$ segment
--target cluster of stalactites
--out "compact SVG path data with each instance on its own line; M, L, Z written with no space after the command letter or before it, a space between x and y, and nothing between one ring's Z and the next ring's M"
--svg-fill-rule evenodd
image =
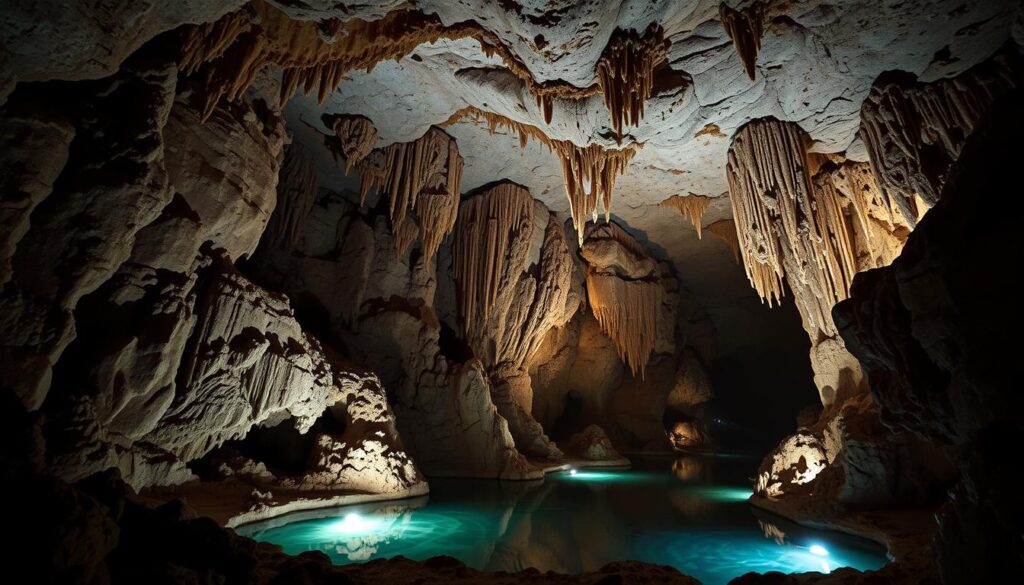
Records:
M697 234L699 239L702 238L702 229L703 217L712 199L708 197L691 194L687 196L674 195L662 201L660 205L667 207L673 207L682 215L690 220Z
M652 95L654 87L654 71L667 60L669 43L664 37L663 29L653 22L641 36L634 30L626 31L616 30L597 65L597 77L617 140L621 144L623 125L637 126L644 116L645 101Z
M463 201L456 230L453 249L453 276L458 288L460 313L465 331L470 335L475 325L485 323L497 298L510 246L514 238L531 240L533 227L533 199L524 187L504 181L483 193Z
M883 255L869 253L864 261L858 259L858 237L870 251L873 233L879 232L878 222L885 222L890 237L899 227L886 219L893 213L881 203L881 195L865 164L848 162L838 166L824 156L807 154L807 137L796 124L766 119L752 122L738 131L729 150L727 170L740 250L749 279L762 298L770 303L781 295L783 276L789 282L809 331L820 331L829 337L837 334L830 315L832 306L848 297L852 279L858 270L875 267ZM895 253L903 242L897 241Z
M748 76L753 81L756 76L756 58L760 48L763 31L764 15L764 9L761 3L756 1L749 6L740 10L733 9L724 2L719 6L720 19L724 29L732 41L739 57Z
M922 214L937 202L949 168L958 157L965 141L986 112L990 111L994 101L1017 85L1022 68L1018 58L1000 56L993 63L977 66L955 78L929 83L922 83L889 75L876 82L862 108L860 136L865 144L883 194L912 227Z
M336 20L324 22L294 20L275 7L261 0L254 0L241 10L227 15L216 22L192 27L184 33L181 65L186 74L202 69L205 80L204 120L222 99L236 100L254 82L258 73L270 64L282 68L280 100L283 105L301 86L306 93L316 90L320 102L336 88L345 74L356 69L370 70L380 61L402 58L423 43L436 41L442 38L455 39L478 36L480 28L465 24L445 27L436 16L409 10L392 11L379 20L369 21L351 19L342 23Z
M357 167L361 176L360 201L364 205L366 196L371 189L389 193L389 216L391 220L396 252L402 257L418 233L422 239L425 262L431 261L445 236L451 233L457 219L463 163L454 139L438 128L432 127L420 138L410 143L398 143L371 152Z
M485 120L492 134L499 126L518 133L521 147L525 147L528 138L533 138L544 144L558 156L562 167L565 190L570 203L570 209L579 242L582 243L587 219L598 220L599 202L603 209L605 219L609 219L615 181L624 171L636 152L636 145L620 149L608 149L598 144L581 147L570 141L552 139L534 126L522 123L497 114L470 106L457 111L445 122L445 126L453 124L466 117Z
M556 141L554 145L554 150L561 162L566 193L569 200L571 214L580 244L582 243L586 223L589 218L597 222L599 201L603 209L605 221L610 217L613 191L617 177L623 173L635 153L635 149L629 148L618 150L605 148L597 144L592 144L586 147L580 147L568 141Z
M639 266L646 265L652 266L651 271L640 278L629 278L610 267L588 266L586 284L589 307L602 330L614 344L620 357L630 368L634 375L638 374L643 378L645 369L654 347L659 328L659 318L665 290L656 267L646 250L633 238L613 222L593 229L588 236L585 246L603 239L612 239L628 253L634 256L633 263Z
M723 241L728 246L734 257L734 261L738 264L742 261L740 254L740 246L735 222L731 219L724 219L709 224L705 229Z
M338 154L345 159L345 172L349 173L353 167L367 157L377 143L378 135L375 127L371 120L364 116L343 114L341 115L325 115L323 121L334 131L336 139L336 150L331 149L337 161Z

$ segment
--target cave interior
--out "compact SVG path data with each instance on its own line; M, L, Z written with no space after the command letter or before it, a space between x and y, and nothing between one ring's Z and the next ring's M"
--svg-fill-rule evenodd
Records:
M1019 163L1024 129L1024 4L1017 0L650 0L195 0L184 2L4 0L0 6L0 460L12 523L9 565L43 583L528 583L941 584L1018 582L1024 572L1024 478L1014 449L1024 443L1024 411L1014 369L1023 324L1011 268L1024 260Z

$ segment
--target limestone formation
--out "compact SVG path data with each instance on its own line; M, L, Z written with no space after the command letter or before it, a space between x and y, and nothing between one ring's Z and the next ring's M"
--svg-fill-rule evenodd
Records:
M660 204L662 206L675 208L680 214L689 219L700 239L702 237L703 219L705 213L711 202L711 198L692 194L685 196L674 195L662 201Z
M659 326L660 308L665 293L656 264L638 244L616 224L610 223L591 229L581 249L581 253L588 263L587 280L588 305L598 322L615 344L621 357L635 375L644 376L644 370L654 345Z
M833 306L848 296L853 276L859 271L873 268L892 258L899 250L907 232L892 208L888 207L864 164L823 160L820 155L807 154L806 137L797 126L769 119L749 123L735 137L729 156L730 197L737 220L737 235L749 280L765 301L778 300L783 290L783 277L792 291L805 328L812 341L812 364L823 404L830 404L838 394L860 388L863 379L856 363L844 349L830 314Z
M640 35L634 30L628 31L616 30L597 65L597 76L617 140L621 144L624 125L637 126L644 116L644 104L654 91L654 71L667 60L669 44L664 38L664 32L659 24L653 23Z
M524 452L557 458L560 454L531 415L532 391L525 369L528 361L538 349L549 329L563 326L576 310L576 304L569 304L572 264L566 244L562 226L519 185L500 183L463 202L453 247L453 277L458 287L459 312L468 344L487 366L494 384L493 391L499 411L508 420L518 448ZM530 270L536 265L536 276Z
M463 167L463 161L455 141L440 129L432 128L413 143L398 143L373 152L359 165L361 205L370 190L387 191L389 198L388 208L395 240L395 252L402 257L417 234L422 239L425 256L428 262L432 260L443 239L453 230L457 216Z
M624 459L614 448L611 442L600 427L596 425L590 425L572 437L566 446L571 453L576 454L586 460L595 461L615 461Z
M907 75L886 75L877 80L862 108L860 135L868 151L878 183L889 203L903 215L903 220L913 227L928 208L935 204L952 163L957 159L967 136L972 132L995 101L1017 85L1022 69L1019 56L1010 53L978 66L954 78L927 83L920 82Z
M756 72L756 59L761 47L765 14L764 7L759 0L755 1L744 8L738 10L731 7L724 1L719 5L719 14L721 23L727 34L732 41L746 73L751 80L755 80Z
M343 115L335 115L333 116L325 116L324 122L334 131L338 146L338 150L345 161L345 172L349 173L353 167L367 157L375 146L378 139L376 130L371 120L363 116Z
M276 206L260 241L262 246L269 246L275 248L291 248L297 245L303 234L306 219L316 200L318 186L313 157L309 149L299 144L292 144L286 150L280 172L275 196Z
M617 177L625 172L627 166L637 152L635 146L618 149L607 149L596 143L582 148L570 141L553 140L536 127L518 122L505 117L470 107L455 112L444 125L451 125L464 117L483 118L492 133L498 126L518 132L520 148L525 147L528 137L536 139L547 146L549 150L555 153L561 164L565 192L569 200L571 213L580 244L582 243L588 218L597 221L599 204L603 210L606 222L610 216L613 192Z

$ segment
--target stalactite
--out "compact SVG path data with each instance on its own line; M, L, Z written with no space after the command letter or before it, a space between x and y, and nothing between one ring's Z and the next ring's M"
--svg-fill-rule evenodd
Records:
M740 246L735 222L730 219L723 219L708 225L705 229L725 242L732 252L734 260L737 264L741 263Z
M637 126L644 116L645 101L653 94L655 69L667 61L669 43L664 37L662 28L653 22L640 37L636 30L624 31L617 28L597 65L597 78L603 92L605 105L608 110L612 126L621 145L623 125Z
M634 375L639 374L642 378L658 333L660 309L664 296L664 289L656 266L645 249L634 239L614 223L607 223L591 229L583 245L584 258L593 258L586 248L597 245L602 240L612 240L632 255L637 266L650 266L650 270L639 278L625 278L615 266L600 266L589 263L586 278L588 304L601 328L613 342L621 359L629 366Z
M836 303L847 298L853 278L858 271L874 267L898 253L907 232L893 218L893 211L885 206L866 164L836 161L806 152L807 137L797 125L770 119L753 121L737 132L729 152L727 170L740 249L749 278L762 297L770 302L781 293L783 276L788 281L812 339L817 331L830 338L837 335L830 311ZM858 254L858 246L868 249L868 254Z
M733 9L723 2L719 6L720 20L726 32L732 41L739 57L748 76L753 81L756 76L756 58L759 51L763 32L764 16L764 8L760 2L755 2L749 6L740 10Z
M579 242L582 243L585 225L588 217L596 221L598 217L598 203L602 205L606 221L610 215L612 198L615 181L624 171L636 152L637 145L631 145L621 149L607 149L597 144L581 147L570 141L551 139L536 127L470 106L457 111L442 125L449 126L466 117L487 121L491 133L500 126L519 134L520 146L525 146L528 137L532 137L545 145L558 156L563 172L564 184Z
M362 206L370 189L388 192L389 198L389 214L392 224L396 251L401 257L418 234L423 241L424 258L429 262L434 256L444 237L451 232L457 219L463 163L455 141L440 129L433 127L420 138L410 143L398 143L371 152L358 167L361 177L360 194Z
M536 101L538 106L541 110L546 124L550 124L552 119L553 96L549 94L536 94Z
M532 93L537 96L548 122L551 118L551 102L553 98L580 99L600 92L598 83L581 89L563 81L536 82L529 69L512 54L495 35L471 20L445 26L437 16L409 9L394 10L379 20L367 21L356 18L342 22L334 18L325 22L294 20L277 8L262 0L254 0L241 10L224 17L214 23L194 26L185 31L182 43L184 51L179 63L188 74L201 69L206 83L204 120L221 99L236 100L253 83L260 70L271 65L282 68L280 100L282 104L292 97L300 87L308 94L315 90L320 101L336 88L346 73L355 70L370 70L381 61L401 58L411 53L420 45L441 40L476 39L485 54L499 56L513 73L522 79Z
M364 116L342 114L344 115L323 115L323 122L335 132L338 152L333 152L336 159L339 154L345 159L345 170L348 174L353 167L364 159L373 149L378 139L377 131L371 120Z
M949 168L958 157L966 139L996 99L1015 87L1023 69L1018 57L1009 54L975 67L955 78L929 83L918 82L905 75L886 75L877 80L862 107L860 136L865 144L880 188L911 226L915 225L920 215L937 202Z
M702 237L702 227L703 217L712 200L711 198L697 195L692 195L684 196L674 195L660 202L660 206L673 207L682 215L690 220L700 240Z
M473 332L474 324L486 322L499 291L499 283L504 270L504 264L511 240L526 231L525 241L530 241L533 225L533 199L525 188L509 182L503 182L493 187L485 194L468 199L463 205L456 232L453 250L453 276L458 286L460 314L466 333Z

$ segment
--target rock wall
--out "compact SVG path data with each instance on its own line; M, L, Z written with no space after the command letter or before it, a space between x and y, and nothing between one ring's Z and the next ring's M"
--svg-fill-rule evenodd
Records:
M1018 534L1024 515L1015 491L1022 478L1019 467L1005 448L1021 442L1022 406L1014 369L1016 346L1012 341L1022 326L1016 292L998 275L1024 255L1024 248L1014 232L1024 213L1020 200L1010 200L994 215L986 202L1015 181L1016 145L1024 125L1019 106L1022 95L1018 89L999 101L964 144L960 158L952 165L938 201L917 226L899 257L889 266L857 276L850 299L836 306L835 317L849 349L861 360L871 384L872 394L886 426L909 433L929 442L950 446L961 477L936 517L935 568L944 583L1005 581L1016 579L1024 565Z

